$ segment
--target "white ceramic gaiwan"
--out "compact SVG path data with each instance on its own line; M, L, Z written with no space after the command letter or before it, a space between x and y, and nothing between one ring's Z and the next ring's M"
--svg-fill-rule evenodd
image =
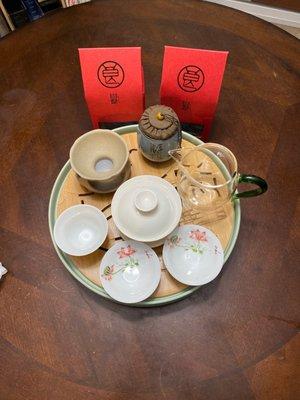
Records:
M122 184L118 189L113 197L111 209L114 222L123 237L146 243L152 247L154 247L162 244L164 239L176 228L180 220L182 211L181 199L176 190L170 183L163 179L155 176L147 175L142 175L130 179Z

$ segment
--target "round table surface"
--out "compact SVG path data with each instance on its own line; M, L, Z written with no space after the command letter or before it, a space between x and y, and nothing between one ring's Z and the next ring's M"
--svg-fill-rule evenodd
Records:
M0 398L5 400L34 399L126 399L145 400L226 399L293 400L299 396L296 362L299 353L299 271L297 194L299 186L299 101L299 41L273 25L232 9L194 0L119 1L103 0L58 11L20 29L0 41L0 260L10 272L0 281ZM147 105L157 104L164 45L221 50L230 50L217 111L210 140L227 145L237 156L240 171L260 175L269 182L269 190L264 196L242 200L242 222L236 247L219 277L183 301L159 308L139 309L115 304L92 293L73 278L60 262L53 247L48 230L47 214L50 192L56 176L67 159L70 146L77 137L92 128L84 98L77 49L83 47L142 46Z

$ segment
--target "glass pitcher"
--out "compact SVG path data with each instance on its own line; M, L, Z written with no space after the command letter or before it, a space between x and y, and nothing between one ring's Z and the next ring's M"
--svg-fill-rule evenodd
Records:
M180 148L169 151L170 156L174 159L178 166L177 177L177 188L182 200L184 209L186 210L195 208L199 211L207 213L213 212L220 207L224 206L229 201L241 198L257 196L263 194L267 189L267 184L265 180L257 176L238 173L237 161L233 153L227 147L214 143L207 143L191 148ZM237 187L240 182L255 184L257 188L251 190L238 193Z

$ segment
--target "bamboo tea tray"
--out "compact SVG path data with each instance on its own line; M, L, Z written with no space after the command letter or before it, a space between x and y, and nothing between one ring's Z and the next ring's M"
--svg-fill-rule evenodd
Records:
M49 224L52 240L56 251L63 264L75 278L88 288L101 296L114 301L103 289L99 275L99 265L104 254L117 240L121 240L120 235L112 220L110 207L113 194L98 194L90 193L80 185L68 161L62 169L56 180L51 194L49 206ZM53 231L56 218L67 208L79 204L89 204L97 207L103 211L109 221L109 230L107 239L97 251L87 256L80 257L70 256L61 251L56 245L53 239ZM240 205L238 200L233 203L229 203L223 211L218 211L215 215L207 217L196 214L191 215L183 213L180 224L190 223L202 225L213 231L219 239L224 249L224 261L228 259L234 247L238 234L240 222ZM172 161L161 163L153 163L145 159L137 149L136 125L132 125L115 129L115 131L123 136L128 146L132 165L131 176L135 176L145 174L156 175L168 180L171 184L176 185L176 164ZM184 298L196 291L200 287L189 287L178 282L167 272L162 259L162 246L155 249L161 261L161 278L159 286L151 297L133 306L155 306L170 303ZM201 144L200 140L187 133L183 133L183 147L191 147Z

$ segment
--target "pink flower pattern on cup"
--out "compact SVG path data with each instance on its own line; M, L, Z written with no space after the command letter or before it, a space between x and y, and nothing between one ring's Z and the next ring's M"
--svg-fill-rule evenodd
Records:
M170 237L167 241L168 244L170 248L178 247L182 247L183 248L187 251L191 251L195 253L202 254L203 254L207 247L203 246L203 242L209 243L208 242L207 237L205 231L201 231L198 229L190 231L188 235L190 239L191 239L196 242L192 243L184 243L182 242L182 238L178 235L176 234Z
M103 274L101 274L101 277L108 281L111 281L114 275L119 273L123 271L128 267L135 267L139 266L139 260L132 257L133 254L137 251L129 245L126 247L121 247L121 249L117 251L117 253L119 257L119 259L121 259L125 258L125 260L123 260L115 265L107 266L104 269ZM147 251L146 253L147 257L150 258L151 254L147 254Z
M168 239L167 240L168 245L172 248L178 246L179 246L181 239L178 235L174 235L172 236Z
M146 256L147 256L148 260L149 259L154 255L151 253L150 254L148 250L146 250L144 251Z
M198 229L196 230L194 230L189 233L189 237L193 239L198 241L202 241L207 242L206 231L202 232Z
M129 257L137 251L134 249L129 245L127 247L123 247L117 252L119 256L119 258L122 258Z
M109 281L111 280L114 273L115 266L113 265L109 266L106 266L102 275L101 276L105 279Z

